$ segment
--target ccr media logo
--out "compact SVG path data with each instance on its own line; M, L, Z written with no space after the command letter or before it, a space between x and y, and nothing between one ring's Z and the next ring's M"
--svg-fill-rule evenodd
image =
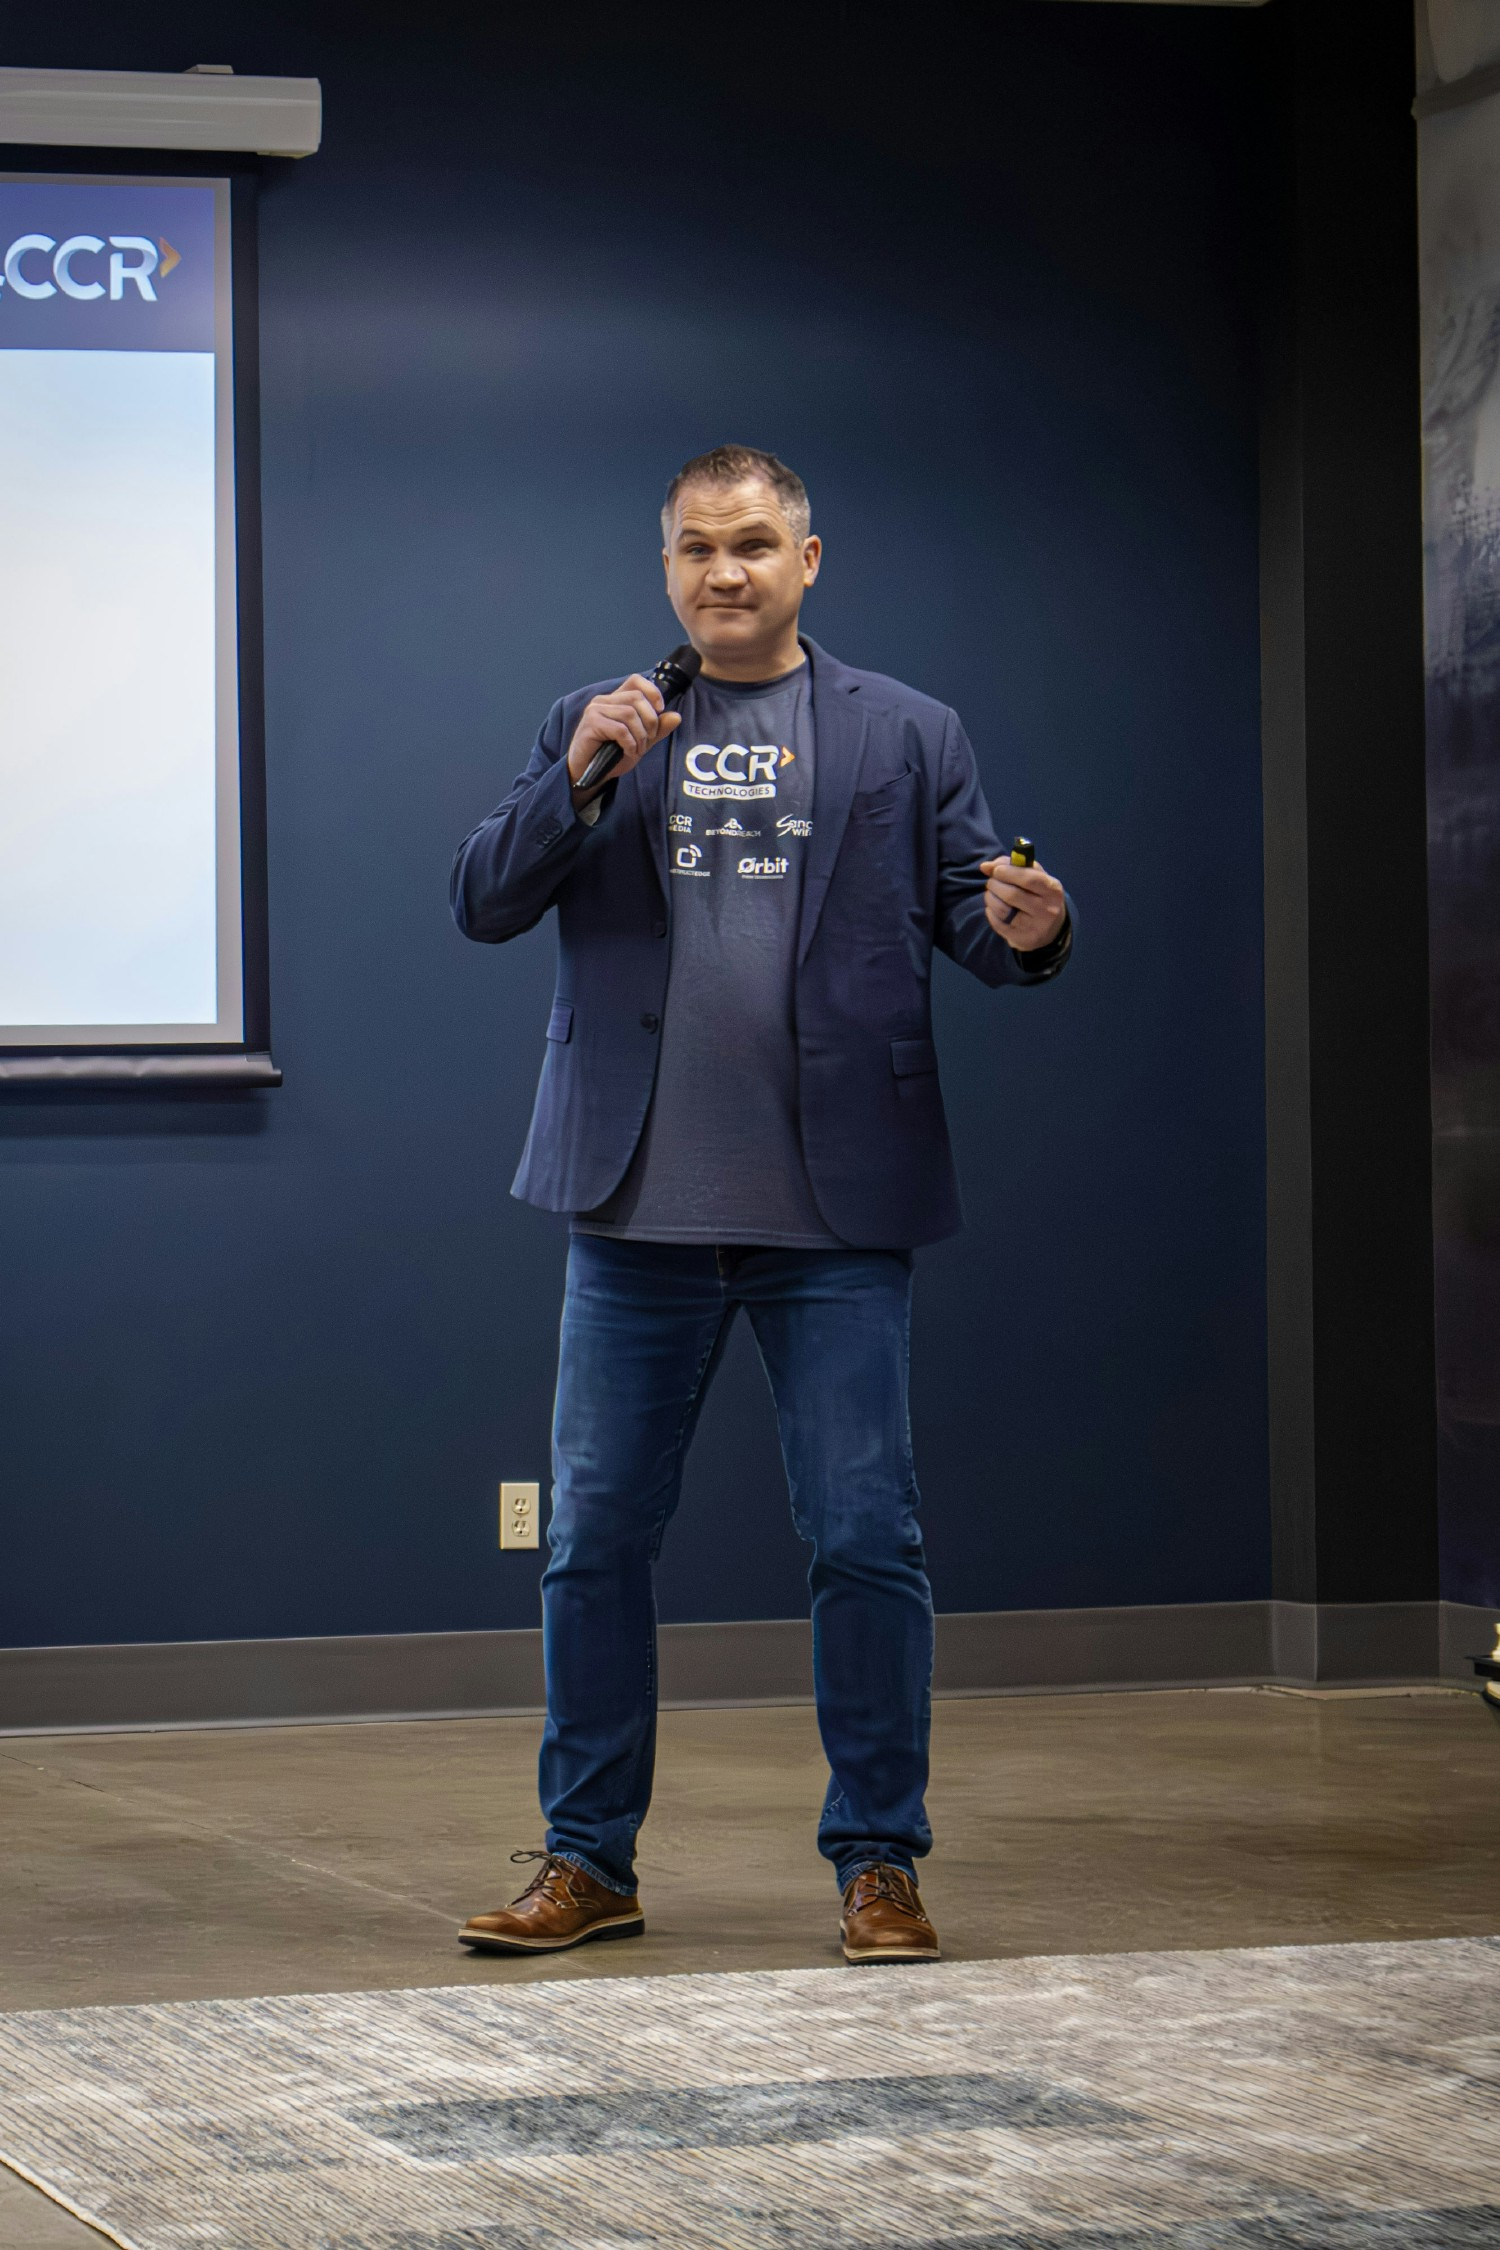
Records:
M79 233L60 241L42 233L26 233L11 242L0 265L0 298L7 292L15 299L37 302L61 295L78 302L121 301L132 288L144 302L158 302L155 281L164 281L181 262L180 254L165 239L123 234L106 237Z

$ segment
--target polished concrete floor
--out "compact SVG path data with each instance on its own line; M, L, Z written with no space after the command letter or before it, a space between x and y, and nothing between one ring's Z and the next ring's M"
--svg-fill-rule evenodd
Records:
M656 1804L641 1849L646 1938L543 1961L469 1957L453 1944L456 1922L520 1888L507 1852L537 1844L534 1719L0 1739L0 2010L536 1978L821 1966L837 1963L835 1888L812 1842L824 1771L811 1711L788 1708L670 1712L662 1721ZM950 1958L1500 1934L1500 1724L1467 1692L1217 1691L952 1700L936 1706L931 1807L938 1842L922 1887ZM0 2171L0 2250L50 2250L100 2239Z

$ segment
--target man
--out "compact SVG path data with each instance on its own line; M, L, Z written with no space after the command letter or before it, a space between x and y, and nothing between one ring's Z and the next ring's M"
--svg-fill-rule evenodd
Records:
M917 1524L906 1398L912 1251L961 1223L928 1009L934 943L987 984L1035 984L1057 975L1071 952L1070 905L1053 875L1001 856L968 743L953 712L893 680L844 667L798 633L799 610L822 559L801 480L771 454L729 445L692 460L671 482L663 515L667 596L703 665L679 712L642 676L569 694L549 714L524 774L456 855L452 910L466 936L501 943L558 909L559 973L533 1121L513 1193L573 1217L555 1406L551 1561L543 1581L548 1714L539 1768L547 1850L536 1877L511 1906L467 1921L459 1937L476 1950L539 1952L642 1931L633 1852L650 1801L655 1735L654 1559L678 1498L684 1455L737 1309L749 1315L775 1400L795 1524L810 1543L816 1701L831 1776L818 1835L842 1890L842 1945L850 1961L937 1959L939 1942L915 1887L915 1861L924 1854L933 1613ZM624 751L610 779L586 794L579 783L603 744Z

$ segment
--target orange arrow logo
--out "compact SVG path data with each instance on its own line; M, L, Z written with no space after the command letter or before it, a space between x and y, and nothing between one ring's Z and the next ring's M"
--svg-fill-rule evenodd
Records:
M158 238L158 248L161 255L158 269L158 278L168 277L181 261L180 254L163 238Z

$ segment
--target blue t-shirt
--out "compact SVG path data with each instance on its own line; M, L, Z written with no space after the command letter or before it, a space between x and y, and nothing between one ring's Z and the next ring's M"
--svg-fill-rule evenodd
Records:
M805 1247L839 1246L816 1207L800 1144L794 1005L795 957L807 841L812 831L814 745L809 667L805 660L795 671L766 683L733 683L699 676L683 702L683 722L662 748L671 761L668 795L668 861L672 886L672 951L653 1100L635 1156L621 1184L602 1205L574 1220L580 1230L641 1240Z

